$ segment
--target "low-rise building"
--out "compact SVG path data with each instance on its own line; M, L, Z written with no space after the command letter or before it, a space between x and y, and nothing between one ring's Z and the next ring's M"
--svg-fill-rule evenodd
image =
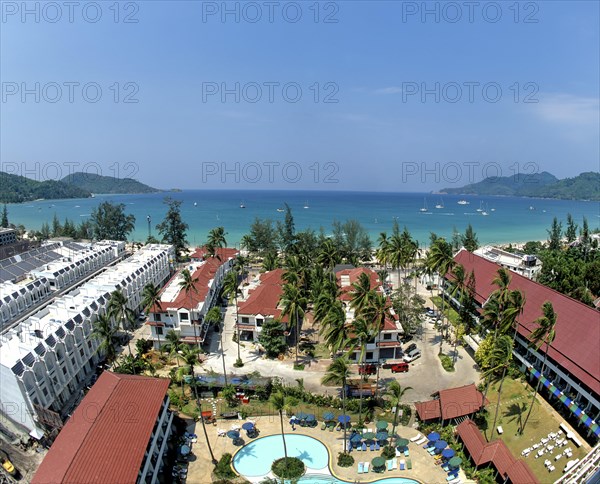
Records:
M17 233L15 229L11 228L0 228L0 246L8 245L17 242Z
M443 424L456 424L461 422L468 417L473 415L488 404L489 402L477 388L473 383L465 386L442 390L438 391L434 396L433 400L422 402L416 402L415 405L419 419L424 422L430 422L435 421Z
M231 270L238 250L225 248L217 250L218 257L205 257L205 253L198 255L198 249L196 253L195 262L190 262L186 268L195 280L194 289L188 292L182 289L181 284L183 277L180 271L167 283L161 292L160 306L156 305L150 310L147 324L151 327L151 339L156 349L164 343L166 334L172 330L179 334L182 343L202 345L204 341L208 330L208 325L204 322L204 318L209 309L216 304L225 275Z
M478 255L488 260L530 279L534 279L537 274L542 270L542 263L535 255L529 255L517 252L509 252L494 246L489 245L481 247L474 251L474 254Z
M0 330L24 313L30 308L49 298L53 292L50 285L50 281L44 277L39 278L22 280L18 283L7 281L0 284Z
M523 312L517 317L517 332L515 342L514 357L534 386L539 379L542 383L540 393L559 409L578 431L596 441L600 436L600 359L598 355L600 336L600 313L595 309L519 274L513 272L509 290L521 290L525 300ZM477 255L470 253L463 249L454 256L455 263L463 265L466 274L473 272L475 276L475 300L479 312L497 288L493 283L500 266ZM552 304L557 317L554 340L550 345L547 353L545 373L541 375L547 345L543 344L537 349L530 341L530 335L537 327L536 320L542 316L542 305L547 301ZM452 282L453 277L450 272L446 277ZM458 303L455 297L452 302Z
M171 245L148 245L129 258L88 281L80 287L57 299L52 303L17 325L0 335L0 416L9 419L21 430L36 438L41 438L46 428L52 429L60 428L64 419L82 396L82 389L91 379L102 356L98 354L99 341L92 335L93 325L99 315L106 312L110 296L113 291L120 289L128 299L129 308L136 310L140 307L141 293L146 284L162 285L169 278L174 251Z
M170 383L168 379L116 374L105 371L84 398L59 434L45 457L33 479L31 484L91 483L154 484L158 481L172 427L173 413L169 411L169 398L167 394ZM165 476L168 481L171 476Z

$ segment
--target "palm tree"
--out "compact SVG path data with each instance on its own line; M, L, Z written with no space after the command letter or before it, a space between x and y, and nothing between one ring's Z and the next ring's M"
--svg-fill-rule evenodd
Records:
M106 361L110 364L114 359L116 355L114 344L114 338L117 330L114 328L113 323L109 314L100 314L93 325L92 337L93 336L101 340L98 349L101 350L106 356Z
M128 306L128 299L120 289L112 292L110 298L108 308L109 306L109 314L116 319L121 320L121 326L127 337L127 343L129 351L129 355L132 356L132 353L128 329L129 324L125 323L131 323L132 319L134 320L133 312Z
M498 390L497 402L495 412L494 421L492 427L491 439L493 438L493 434L496 427L497 419L499 411L501 396L504 381L507 369L511 365L512 361L513 342L511 337L506 335L501 335L495 340L495 344L491 354L491 358L494 363L493 366L483 373L484 378L492 379L500 370L502 373L500 380L500 384Z
M351 374L350 366L346 356L335 358L329 366L326 373L321 380L323 385L328 385L332 384L337 385L341 385L342 391L341 390L342 398L342 411L344 416L346 413L346 383ZM346 446L347 444L347 434L346 425L344 425L344 454L347 450Z
M220 260L217 250L226 247L226 243L225 232L224 227L217 227L210 230L207 239L205 246L208 253L211 257L215 257Z
M399 384L397 380L393 380L387 387L386 395L393 409L395 406L395 412L392 430L392 435L394 435L396 429L401 399L407 391L413 388L409 386L403 387Z
M241 362L240 343L240 334L237 313L238 315L238 273L235 269L228 272L224 279L223 284L223 293L226 297L230 298L233 296L235 303L235 322L237 342L237 354L238 362Z
M169 352L169 356L171 357L175 356L178 368L180 367L179 358L178 359L180 349L182 344L180 338L179 334L173 330L171 330L167 333L166 338Z
M536 347L538 351L542 344L546 344L541 374L543 377L547 361L547 356L550 344L553 342L556 336L555 328L557 323L557 316L551 302L547 301L542 304L542 316L535 321L537 328L530 334L531 345ZM530 416L536 397L540 387L541 379L537 382L529 409L521 430L521 434L524 429Z
M223 373L224 377L224 383L226 387L228 385L227 378L224 349L223 342L223 336L224 328L221 327L221 323L222 315L219 307L214 306L207 313L205 317L205 324L214 324L218 328L220 340L220 344L222 356Z
M387 269L387 265L389 258L389 241L386 232L381 232L378 238L378 248L376 251L376 257L381 266L385 269Z
M190 299L190 304L189 313L190 323L193 327L196 344L199 351L200 351L200 344L198 340L197 329L193 319L193 301L192 297L193 293L197 293L196 285L199 281L199 279L194 277L187 268L182 270L181 274L182 278L178 285L185 293Z
M301 327L301 323L304 317L307 304L307 299L303 297L300 290L297 286L290 284L285 284L280 298L279 303L283 305L282 316L288 316L289 322L289 328L295 328L296 358L296 366L298 363L298 349Z
M158 311L162 311L160 289L156 285L152 283L147 283L144 287L142 294L142 304L144 311L148 314L151 309L155 307ZM158 342L159 346L159 351L162 351L161 346L160 338L160 334L157 329ZM161 330L162 332L162 326L160 326Z
M369 298L369 305L364 310L364 316L367 321L371 322L377 333L378 339L381 342L381 332L385 325L386 320L393 320L390 301L386 295L372 290L372 294ZM376 385L376 389L378 388L379 378L379 369L377 372ZM379 365L379 357L378 359L378 367Z
M348 337L348 327L346 324L346 317L343 304L340 300L336 299L332 303L327 313L321 322L320 333L324 340L325 344L333 355L343 348L347 341Z
M272 393L269 400L274 409L278 411L280 417L281 433L283 442L284 450L284 454L286 462L288 458L284 427L283 414L284 409L287 413L295 404L295 400L290 397L286 397L280 389L278 392Z
M353 333L350 337L348 344L349 347L348 354L352 353L358 349L359 353L358 363L359 368L363 365L367 348L367 344L373 340L377 332L377 328L362 318L354 320L352 331ZM359 392L360 401L359 402L359 420L362 424L362 413L363 393L361 388ZM364 380L366 375L362 375Z
M350 293L351 298L350 305L355 310L355 316L357 317L361 316L362 312L369 304L373 293L371 290L371 281L369 275L365 272L361 272L357 281L352 284L352 290Z
M329 271L330 280L334 277L333 269L342 259L340 252L334 242L330 239L326 239L321 245L319 252L317 256L317 262Z

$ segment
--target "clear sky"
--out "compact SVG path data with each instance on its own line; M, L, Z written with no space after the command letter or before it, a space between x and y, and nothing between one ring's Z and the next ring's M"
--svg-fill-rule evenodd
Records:
M597 1L485 2L404 2L400 1L280 2L229 2L169 1L49 3L29 2L25 13L22 2L3 2L0 29L1 104L0 155L3 170L45 180L78 169L110 175L130 175L159 188L223 188L424 191L463 185L487 175L548 171L561 178L599 169L599 44L600 6Z

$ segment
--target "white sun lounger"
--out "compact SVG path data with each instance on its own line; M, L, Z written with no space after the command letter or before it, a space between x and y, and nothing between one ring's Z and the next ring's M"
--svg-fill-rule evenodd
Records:
M369 464L370 466L369 462L365 462L364 461L363 466L364 473L368 473L369 471Z
M426 437L422 437L421 439L415 442L416 445L420 445L424 444L427 440L427 438Z
M418 433L420 434L418 434L409 440L412 442L415 442L423 438L422 434Z

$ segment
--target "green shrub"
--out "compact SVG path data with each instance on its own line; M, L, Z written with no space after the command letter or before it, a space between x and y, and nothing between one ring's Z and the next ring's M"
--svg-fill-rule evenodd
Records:
M353 466L354 462L354 460L353 456L348 453L345 453L341 452L338 454L338 458L337 462L338 466L343 467L349 467Z
M452 360L452 358L447 355L441 354L438 355L441 361L442 366L447 372L451 372L455 371L454 364Z
M289 457L286 459L285 457L276 460L273 462L271 470L277 476L281 478L288 479L296 479L304 475L305 471L305 466L303 462L299 459L295 457Z
M294 370L296 370L303 371L305 367L305 365L303 364L294 364Z
M392 446L387 446L383 448L383 450L381 456L387 459L391 459L395 457L395 448Z
M237 368L243 367L244 365L243 361L239 358L237 358L236 361L233 366Z
M231 465L232 455L228 453L224 453L218 462L215 466L214 470L214 474L218 477L222 479L231 479L236 477L236 473L232 470Z

